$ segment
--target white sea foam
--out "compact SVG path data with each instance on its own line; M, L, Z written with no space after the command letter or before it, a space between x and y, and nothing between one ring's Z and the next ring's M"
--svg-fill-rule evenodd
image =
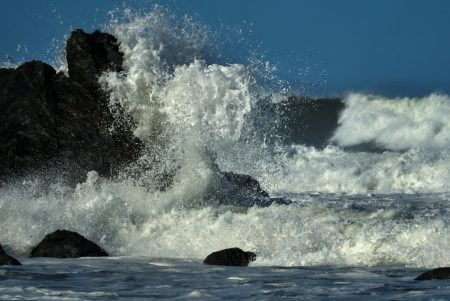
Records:
M211 252L223 248L238 246L258 253L257 265L349 265L364 266L396 264L418 267L444 266L450 259L445 246L449 238L450 222L445 205L448 201L448 194L436 194L410 197L406 195L368 196L350 196L343 194L294 194L289 196L294 204L246 208L209 205L197 208L186 207L182 202L176 204L163 202L171 193L154 194L130 183L119 183L98 179L91 175L90 180L74 189L55 186L46 192L37 183L1 189L0 241L16 254L25 255L46 233L63 228L77 231L101 245L112 255L121 255L203 259Z
M372 142L378 145L391 150L402 150L414 148L441 149L449 148L450 142L450 99L447 95L435 94L422 98L402 98L390 99L379 96L356 94L350 94L345 100L346 107L339 118L339 126L332 139L341 146L349 146Z
M369 193L423 193L446 192L450 190L450 155L449 151L435 152L422 149L413 149L403 153L389 152L378 153L358 152L348 152L333 146L329 146L323 149L317 149L313 147L293 146L289 152L284 151L276 158L280 169L272 174L272 191L279 193L310 191L322 192Z

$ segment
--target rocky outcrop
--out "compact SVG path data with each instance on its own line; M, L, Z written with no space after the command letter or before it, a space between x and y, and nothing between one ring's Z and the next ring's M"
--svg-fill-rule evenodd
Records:
M37 61L28 62L15 69L0 69L0 147L0 182L40 170L53 171L74 183L83 182L89 171L96 170L100 176L112 177L123 167L136 160L143 149L143 143L134 137L132 132L133 122L126 116L113 116L108 105L108 97L98 84L98 77L107 70L121 71L123 67L123 56L119 49L117 39L111 35L97 31L91 34L85 33L81 30L75 30L67 42L67 57L69 77L62 73L57 73L50 65ZM268 193L262 190L257 180L250 176L220 171L217 167L217 178L211 193L215 199L231 199L237 203L252 205L253 198L261 200L269 197ZM171 186L176 168L154 173L157 188L164 191ZM145 163L143 169L152 169L155 162ZM158 164L164 167L168 164Z
M205 156L209 161L210 167L213 173L209 185L207 192L205 194L205 198L209 200L215 200L222 204L230 204L244 206L252 206L261 203L269 202L270 197L268 193L261 188L260 184L256 179L249 175L235 173L230 171L222 171L216 162L217 160L215 153L208 150L205 152Z
M7 254L3 249L1 245L0 246L0 265L21 265L21 263L19 261L12 257Z
M228 248L230 249L225 249L215 252L214 252L207 256L203 263L209 265L235 266L248 266L248 264L256 259L256 254L253 252L247 252L242 250L238 248Z
M66 258L91 257L109 256L106 252L96 244L77 233L65 230L59 230L47 235L36 247L32 248L31 257L43 257Z
M268 198L269 194L261 188L258 181L252 177L248 175L238 174L231 172L222 172L223 176L225 177L227 181L234 185L238 193L240 194L257 198Z
M418 276L415 280L435 280L433 279L440 280L449 280L450 278L450 267L440 267L442 268L438 268L427 271Z
M53 68L41 62L33 61L22 65L15 69L0 69L0 120L3 120L0 124L0 175L5 175L17 172L22 170L36 167L37 162L47 162L56 155L57 145L56 132L54 118L55 102L49 97L51 80L55 73Z
M131 134L132 122L124 122L112 132L113 117L107 106L107 96L98 88L97 79L100 74L109 69L119 71L122 67L122 55L119 51L116 39L110 35L96 31L92 34L87 34L80 30L75 30L67 44L67 58L70 77L66 77L63 73L56 73L52 67L39 61L28 62L15 69L0 69L0 142L0 180L4 180L11 176L19 176L28 172L57 166L71 178L77 181L83 180L89 170L95 170L104 176L111 176L118 167L136 158L143 145Z

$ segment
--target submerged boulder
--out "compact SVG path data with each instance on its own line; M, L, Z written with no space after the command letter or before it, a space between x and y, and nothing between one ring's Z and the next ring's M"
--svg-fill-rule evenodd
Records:
M21 263L19 261L12 257L7 254L3 249L1 245L0 246L0 265L21 265Z
M435 280L433 279L440 280L449 280L450 278L450 267L440 267L442 268L438 268L427 271L415 278L415 280Z
M66 258L91 257L109 256L106 252L96 244L77 233L65 230L59 230L47 235L37 246L32 249L31 257L43 257Z
M237 266L248 266L248 264L256 259L256 253L247 251L249 252L244 251L239 248L229 248L218 251L214 252L207 256L203 263L209 265Z
M234 185L239 193L249 196L254 197L260 197L264 198L269 197L269 194L261 188L259 182L254 178L248 175L241 174L237 174L232 172L222 172L227 181Z

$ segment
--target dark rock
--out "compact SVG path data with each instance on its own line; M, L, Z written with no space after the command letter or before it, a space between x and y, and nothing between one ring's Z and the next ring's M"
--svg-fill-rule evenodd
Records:
M261 188L259 183L256 179L249 175L235 173L222 171L216 162L217 161L216 154L212 151L205 149L204 155L208 162L213 174L210 180L209 186L204 195L205 200L209 202L213 201L223 205L234 205L248 207L263 205L264 207L267 203L271 203L268 199L270 198L269 194Z
M59 230L47 235L36 247L32 248L31 257L44 257L67 258L90 257L109 256L106 252L93 242L88 240L79 234L78 233L65 230Z
M0 246L0 265L21 265L21 263L19 261L12 257L7 254L3 249L1 245Z
M248 175L238 174L231 172L222 172L227 181L234 185L238 193L248 196L259 198L266 198L270 196L266 191L262 190L258 181L254 178Z
M6 175L26 169L33 169L46 162L56 155L58 147L54 114L55 104L49 89L55 70L49 65L36 61L23 64L16 69L0 69L0 124L0 175Z
M96 31L91 34L86 34L83 30L79 29L73 32L67 43L67 59L69 71L69 75L71 79L79 83L89 90L94 91L98 89L98 78L103 72L108 70L121 71L123 62L123 55L119 50L118 40L113 36L109 34Z
M127 116L122 116L122 120L117 120L118 116L113 116L108 106L107 96L99 89L98 78L106 70L122 71L123 55L120 51L117 39L110 34L97 31L91 34L84 33L81 29L73 31L67 43L67 59L70 79L59 73L52 82L52 90L57 102L57 121L61 159L65 164L76 165L73 169L83 175L90 170L96 170L101 175L110 176L120 167L136 159L143 147L142 142L135 138L132 131L133 123ZM114 122L114 131L110 130Z
M253 252L247 252L242 250L238 248L228 248L230 249L219 250L221 251L214 252L207 256L203 263L209 265L237 266L248 266L248 264L256 259L256 254Z
M107 176L114 174L114 169L135 159L141 147L140 142L134 137L130 126L119 128L111 132L110 129L113 119L108 110L102 106L102 102L81 85L59 73L52 80L51 88L56 105L55 112L55 118L58 141L58 161L63 163L66 170L70 169L75 177L79 180L90 170L96 170L100 175Z
M124 115L122 122L117 122L107 106L107 96L97 88L97 79L100 74L110 68L116 71L122 69L122 55L118 49L117 41L113 36L97 31L90 35L78 30L73 32L67 47L70 78L61 73L57 74L51 66L38 61L27 62L16 69L0 69L0 153L0 180L4 180L12 176L20 176L32 171L58 166L59 171L66 173L69 178L78 182L83 180L89 170L96 170L102 176L112 176L119 167L137 158L142 148L142 143L133 137L131 120ZM114 131L111 130L114 121Z
M438 268L427 271L418 276L415 280L431 280L435 279L440 280L446 280L450 279L450 267L440 267L442 268Z

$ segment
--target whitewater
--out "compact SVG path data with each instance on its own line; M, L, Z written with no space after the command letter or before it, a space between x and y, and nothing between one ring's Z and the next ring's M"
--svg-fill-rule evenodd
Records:
M420 98L387 98L382 96L348 93L333 110L321 113L320 99L307 102L324 121L328 132L325 140L314 144L303 143L302 138L316 135L314 127L302 121L304 111L291 111L285 88L275 89L260 83L275 77L267 64L224 62L208 28L189 17L179 17L157 5L150 13L136 13L130 10L114 16L104 30L118 38L124 57L124 72L105 72L98 80L108 94L110 110L124 112L135 121L134 135L144 142L145 150L140 158L127 166L114 178L103 178L95 171L88 172L85 181L73 187L57 177L42 176L45 171L12 181L0 187L0 242L8 252L22 260L24 267L0 267L0 300L148 300L153 298L218 300L223 299L246 299L273 300L281 298L321 300L416 300L448 298L450 286L447 282L416 283L413 279L425 269L449 265L450 209L450 97L439 93ZM102 246L112 257L104 259L90 258L64 260L27 258L32 248L47 234L58 229L76 231ZM271 197L285 201L240 199L217 179L216 169L254 176ZM247 268L204 267L202 260L211 252L231 247L257 252L257 260ZM301 137L287 134L285 119L288 115L300 125ZM157 183L168 173L174 175L173 185L160 190ZM117 113L116 127L122 123ZM67 70L63 63L57 69Z

